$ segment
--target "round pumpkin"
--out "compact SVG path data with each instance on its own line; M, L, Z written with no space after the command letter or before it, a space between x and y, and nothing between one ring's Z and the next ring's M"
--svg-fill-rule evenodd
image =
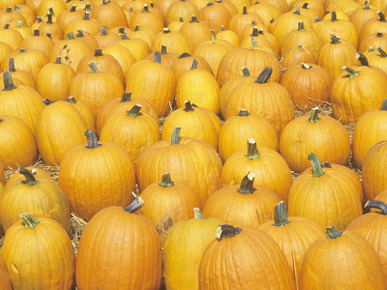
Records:
M0 256L0 285L1 289L8 290L12 290L13 288L10 278L9 272L5 263L4 259Z
M142 199L135 199L132 203L125 207L111 206L100 211L90 220L82 234L78 250L76 264L76 279L78 289L105 289L111 287L115 289L159 289L162 277L162 255L160 239L153 223L147 218L142 215L134 213L143 205Z
M91 110L89 106L82 102L77 101L73 96L69 96L67 99L68 103L70 103L79 113L82 117L86 124L88 130L95 130L95 119Z
M64 228L57 222L51 218L43 217L34 217L29 213L21 215L21 221L14 223L8 230L4 238L4 242L1 250L1 254L7 266L14 289L31 289L35 288L46 289L58 288L63 289L71 289L74 285L74 270L75 263L74 250L71 241ZM35 268L34 265L40 265Z
M37 180L46 179L50 181L55 182L49 173L48 174L45 170L32 166L28 166L30 167L25 167L25 169L31 172L31 173ZM26 179L24 175L20 173L19 174L19 170L16 170L9 178L6 183L5 186L6 188L10 186L15 182L17 182L15 183L21 182Z

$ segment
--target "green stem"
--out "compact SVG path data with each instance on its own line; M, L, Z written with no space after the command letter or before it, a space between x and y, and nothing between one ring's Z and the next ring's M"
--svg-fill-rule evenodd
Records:
M21 213L20 216L21 219L23 224L26 229L34 229L36 225L40 223L40 221L39 221L32 216L31 214L27 213Z
M242 230L241 228L235 227L231 225L227 224L225 224L218 226L216 229L216 237L218 241L220 241L224 238L231 238L235 236L241 232Z
M312 68L312 66L308 64L304 63L301 63L301 65L303 69L307 69L307 70Z
M189 112L194 111L194 107L193 107L191 102L188 100L187 100L184 102L185 106L184 111Z
M180 143L180 139L181 139L180 135L181 131L181 127L178 126L174 128L171 139L171 145L181 144Z
M85 14L83 18L85 20L90 20L90 12L89 11L85 11Z
M186 53L181 53L183 54L179 55L178 59L186 58L191 57L191 54L184 52Z
M73 40L74 39L74 35L73 32L69 32L68 34L67 32L67 40Z
M247 11L247 7L245 6L243 6L242 14L244 15L248 14Z
M299 21L298 24L298 31L305 31L305 26L303 21Z
M364 206L364 209L369 210L372 208L379 209L380 211L383 215L387 215L387 203L381 201L375 200L368 200Z
M10 91L16 89L16 86L14 85L11 73L8 71L4 71L3 74L4 87L3 91Z
M193 207L194 214L194 218L197 219L204 219L204 218L200 209L200 208L195 207L194 209Z
M271 76L273 69L270 67L265 67L264 69L259 75L255 81L255 83L264 84L262 83L267 83Z
M97 48L95 51L95 52L94 56L97 57L103 56L102 49L101 48Z
M343 232L337 230L332 226L328 226L326 229L327 238L330 239L335 239L340 237L343 233Z
M36 184L38 182L35 178L31 171L25 168L21 167L20 167L18 171L21 174L25 177L25 180L21 181L23 184L32 185Z
M191 18L190 23L197 22L199 22L196 16L194 14Z
M87 144L86 148L91 149L93 149L102 146L102 145L98 143L98 140L97 135L94 131L87 129L84 134L87 138Z
M253 171L250 171L242 180L241 185L237 191L242 194L252 194L255 190L255 188L253 186L254 180L256 175L255 174Z
M378 33L377 31L376 37L380 38L383 37L383 34L380 30Z
M108 35L107 31L107 27L106 26L102 26L101 30L101 34L99 35L104 36Z
M61 64L61 58L62 57L58 56L56 58L55 64Z
M191 66L191 70L197 69L198 63L199 62L195 59L194 59Z
M99 73L99 71L97 67L94 62L89 62L88 65L91 71L91 73Z
M43 102L45 105L49 105L54 103L54 102L47 98L43 98Z
M380 11L378 11L379 19L379 21L384 22L386 22L385 15Z
M135 118L141 115L144 115L140 111L142 107L142 105L138 104L137 104L133 106L130 111L127 111L127 115L131 117Z
M385 51L380 47L378 47L377 50L379 52L380 56L384 58L385 57L387 57L387 55Z
M260 157L260 154L257 148L256 142L253 138L249 138L247 143L248 147L247 154L245 155L243 155L251 160L252 160L256 159Z
M251 114L246 110L248 109L240 109L239 113L235 116L247 116Z
M126 33L122 33L124 34L120 34L121 39L124 40L130 40Z
M69 96L67 100L70 104L76 104L77 102L73 96Z
M300 10L298 7L293 13L293 14L300 15Z
M252 37L257 37L258 35L258 28L256 27L254 27L251 34L249 35Z
M313 107L315 108L312 108L310 112L310 116L308 120L308 122L313 123L315 123L321 120L320 119L318 116L319 108L317 107Z
M317 156L313 153L310 153L308 156L308 160L310 160L312 165L312 169L313 177L319 177L323 175L324 175L324 173L322 169L321 163Z
M337 17L336 11L331 11L331 21L334 22L338 20Z
M384 99L380 110L382 110L387 111L387 99Z
M369 64L368 60L364 54L358 53L357 52L356 57L360 62L362 66L368 66L369 68Z
M359 71L355 71L355 70L349 67L345 66L343 68L347 73L348 71L348 75L344 76L347 77L352 78L358 75L359 73Z
M130 102L131 100L131 98L132 92L124 92L120 101L120 103L126 102Z
M161 45L161 55L166 55L167 53L167 47L165 45Z
M47 14L47 22L45 23L49 24L53 24L52 18L52 14L48 13L50 14Z
M249 77L250 75L249 71L247 67L242 67L243 78L244 77Z
M9 72L16 72L14 61L14 58L10 58L9 61Z
M174 184L171 179L170 177L170 173L167 173L162 176L162 180L159 184L160 186L165 187L173 187L174 185Z
M70 12L75 12L76 10L76 4L73 4L70 10Z
M154 62L157 63L161 64L161 53L157 51L154 53L155 58L154 56Z
M37 29L34 29L33 36L40 36L40 32L39 29L35 28Z
M127 212L130 213L134 213L138 210L142 208L144 204L144 200L140 197L136 197L128 206L122 208Z
M340 42L340 38L332 34L330 36L331 40L331 44L339 44Z
M142 12L145 13L149 13L149 9L147 4L144 4Z
M274 212L274 217L275 221L274 225L277 226L284 226L290 223L288 219L287 210L287 209L286 205L284 201L282 201L275 205Z
M309 4L308 3L305 3L300 7L304 9L309 9Z

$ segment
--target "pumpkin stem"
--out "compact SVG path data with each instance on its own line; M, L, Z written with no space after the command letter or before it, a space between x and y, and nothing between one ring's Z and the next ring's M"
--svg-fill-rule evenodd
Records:
M165 187L173 187L174 185L174 184L171 179L170 177L170 173L167 173L162 176L162 180L159 184L160 186Z
M198 63L199 62L195 59L194 59L191 66L191 70L197 69Z
M179 22L184 22L184 19L181 17L179 17Z
M387 57L387 55L385 51L380 47L378 47L377 50L379 53L381 57Z
M58 56L56 58L55 64L61 64L61 58L62 57Z
M43 98L43 102L45 105L49 105L54 103L54 102L47 98Z
M194 111L194 108L192 103L188 100L187 100L184 102L185 106L184 111L188 112L193 111Z
M161 45L161 55L166 55L167 53L167 47L165 45Z
M221 25L221 31L225 31L226 30L224 26L225 25Z
M255 187L254 189L253 185L256 174L252 171L250 171L242 180L240 188L237 191L242 194L250 194L254 192L255 191Z
M299 21L298 24L298 31L305 31L305 26L303 21Z
M293 13L293 14L298 15L300 15L300 8L297 8Z
M244 5L242 9L242 14L246 15L247 13L248 15L247 9L246 5L245 7Z
M340 42L340 38L332 34L330 36L331 40L331 44L339 44Z
M107 31L107 27L106 26L102 26L100 35L103 36L104 36L108 35Z
M247 143L248 147L247 154L245 155L243 155L251 160L252 160L256 159L260 157L260 154L257 148L256 142L253 138L249 138Z
M163 29L163 33L166 34L167 33L171 33L171 32L168 28L164 27Z
M380 11L377 12L377 13L379 16L379 21L384 22L386 22L385 15Z
M212 41L216 41L217 39L216 35L214 30L211 30L211 39Z
M242 69L243 77L247 77L251 75L250 74L249 71L247 67L242 67Z
M127 102L131 101L131 98L132 92L124 92L120 101L120 103Z
M258 35L258 28L257 27L253 27L252 34L250 34L250 36L255 37L259 36Z
M334 22L338 20L337 17L336 11L331 11L331 21Z
M73 32L69 32L68 34L67 32L67 40L73 40L74 39L74 35Z
M191 54L184 52L186 53L182 53L178 58L179 59L191 57Z
M387 111L387 99L384 99L380 110L382 110Z
M380 30L378 33L377 31L376 37L380 38L383 37L383 34Z
M90 20L90 12L89 11L85 11L85 14L83 18L85 20Z
M137 196L128 206L122 208L127 212L130 213L134 213L138 210L143 207L144 203L144 201L141 197Z
M286 204L283 200L275 205L274 214L275 223L273 224L276 226L282 226L286 225L290 223L288 219L287 210Z
M131 110L127 111L127 115L134 118L138 116L143 115L142 111L141 113L140 111L142 107L142 105L138 104L137 104L133 106Z
M87 129L84 134L87 138L87 144L86 148L91 149L93 149L102 146L102 145L98 143L98 140L97 135L94 131Z
M147 4L144 4L142 12L145 13L149 13L149 9Z
M73 4L70 10L70 12L75 12L76 10L76 4Z
M224 238L230 238L235 236L241 232L242 230L241 228L235 227L231 225L227 224L225 224L218 226L216 229L216 237L218 241L220 241Z
M255 83L264 84L262 83L267 83L271 76L273 69L270 67L265 67L264 69L259 75L255 81Z
M94 56L97 57L103 56L102 49L101 48L97 48L95 51L95 52Z
M307 70L312 68L312 65L307 64L305 63L301 63L301 65L303 69L307 69Z
M39 29L34 29L33 36L40 36L40 33Z
M48 14L47 15L47 22L45 23L49 24L53 24L52 18L52 14L50 13Z
M317 156L313 153L310 153L308 156L308 160L310 160L312 165L312 169L313 177L319 177L323 175L324 175L324 173L322 169L321 163Z
M193 15L191 18L190 23L197 22L199 22L196 16L197 15Z
M126 34L125 28L123 27L122 27L118 29L119 34Z
M29 170L25 168L21 167L20 166L18 172L24 176L25 178L25 180L21 181L21 183L29 185L33 185L37 183L39 181L37 180L36 180L32 172Z
M300 7L304 9L309 9L309 4L308 3L305 3Z
M369 68L369 64L368 60L364 54L358 53L357 53L355 57L359 60L362 66L368 66Z
M364 206L364 209L369 210L372 208L379 209L380 211L383 215L387 215L387 203L381 201L375 200L368 200Z
M257 40L255 36L254 35L251 39L252 47L254 48L258 47Z
M200 208L195 207L194 209L193 207L194 214L194 218L197 219L204 219L204 218L200 209Z
M345 66L343 68L347 73L348 71L348 75L343 76L345 77L352 78L358 75L359 73L359 71L355 71L355 70L349 67Z
M134 31L140 31L141 30L141 26L140 25L136 25ZM125 28L124 31L123 33L125 33Z
M313 107L315 108L312 108L310 112L310 116L308 120L308 122L315 123L321 120L320 119L318 116L318 114L319 108L317 107Z
M10 72L8 71L4 71L3 74L4 87L3 91L10 91L16 89L16 86L14 85L12 76Z
M181 131L181 127L179 126L178 126L174 128L171 139L171 145L180 144L180 139L181 139L180 135Z
M240 109L239 113L235 116L247 116L251 114L246 110L248 109Z
M121 39L124 40L130 40L126 33L121 33L123 34L120 34Z
M10 58L9 61L9 72L16 72L14 61L14 58Z
M321 167L324 168L332 168L331 163L329 162L325 162L321 164Z
M89 62L88 65L91 71L91 73L99 73L99 71L97 67L94 62Z
M161 53L157 51L154 53L155 58L154 56L154 62L160 64L161 64Z
M71 104L76 104L77 103L74 97L73 96L69 96L67 99L67 101Z
M339 237L344 233L342 232L337 230L332 226L328 226L326 229L327 238L330 239L335 239Z
M36 225L40 223L40 221L39 221L32 216L31 214L27 213L22 213L19 215L25 228L28 229L34 229Z

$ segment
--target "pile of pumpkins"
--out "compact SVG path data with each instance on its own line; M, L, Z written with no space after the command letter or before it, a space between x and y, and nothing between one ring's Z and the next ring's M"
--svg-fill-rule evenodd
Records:
M181 289L387 289L387 39L387 0L354 1L350 0L209 0L0 0L0 217L0 221L5 234L0 257L0 289L123 289ZM71 212L88 222L76 250L71 241ZM40 157L46 164L59 166L59 183L42 169L31 167ZM329 104L333 114L325 116L318 108ZM357 165L358 173L347 166L350 159ZM4 171L10 169L16 172L6 181ZM350 136L345 126L354 124L354 132Z

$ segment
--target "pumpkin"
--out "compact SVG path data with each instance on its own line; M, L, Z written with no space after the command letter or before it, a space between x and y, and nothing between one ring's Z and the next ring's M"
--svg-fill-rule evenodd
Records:
M62 2L64 1L56 0L42 0L37 10L36 14L39 16L43 17L47 15L47 14L58 15L58 14L66 9L65 3Z
M169 173L167 173L162 176L161 182L156 182L149 185L141 192L141 197L144 201L144 205L139 212L140 213L150 219L155 225L161 240L163 246L172 226L180 221L187 220L193 217L192 209L200 205L200 201L197 192L187 185L183 183L177 183L172 181Z
M183 0L179 0L170 5L165 15L166 23L168 24L172 22L173 21L177 20L181 17L185 21L189 21L190 18L191 20L192 15L198 15L199 11L199 10L193 3Z
M370 47L377 48L381 47L384 51L387 50L387 33L378 32L377 33L371 34L366 37L363 41L359 43L359 51L360 53L364 53L369 50Z
M221 31L216 34L217 39L221 40L225 40L230 42L234 48L239 46L239 39L236 33L231 30L227 30L222 24L221 29Z
M134 167L127 152L120 146L111 142L98 142L95 132L86 129L85 134L88 139L87 147L85 144L77 145L65 154L62 160L59 172L59 184L64 192L69 202L71 211L75 213L86 220L90 220L93 215L103 208L113 205L123 206L131 201L132 197L130 193L135 187L135 178Z
M208 217L213 217L218 218L228 223L231 223L241 227L246 226L256 226L273 218L273 213L272 208L281 200L273 191L261 186L253 187L254 179L256 175L254 172L250 171L247 175L245 175L240 184L223 187L210 195L203 207L203 214Z
M375 209L377 210L365 214L352 221L346 228L346 231L357 233L370 243L374 249L381 261L384 274L385 281L385 285L387 285L386 279L387 277L387 252L382 245L386 244L385 238L386 238L386 231L387 204L384 202L376 200L370 200L365 204L364 209L366 210Z
M75 38L78 39L83 40L94 52L98 47L98 43L93 35L89 33L85 32L82 31L84 30L78 30L78 32L79 33L75 34ZM71 31L70 33L72 33ZM74 70L76 70L75 68Z
M387 189L382 191L376 196L375 196L374 200L383 201L383 202L387 202Z
M90 11L85 11L84 17L82 18L75 18L68 23L64 32L66 36L69 33L75 33L80 30L84 32L82 33L87 33L92 35L96 35L100 30L102 26L102 24L97 20L93 18L90 18Z
M317 64L325 69L330 75L333 80L342 73L342 67L347 66L356 65L357 61L355 57L357 52L356 48L351 44L349 42L340 40L339 38L334 35L331 35L331 42L324 44L320 51L318 62Z
M173 131L176 126L182 127L181 136L188 137L196 138L206 142L213 146L215 150L217 150L218 136L218 131L215 124L212 119L210 115L209 110L204 110L194 104L191 104L190 100L185 100L185 108L181 108L174 111L169 115L165 119L162 129L162 140L170 139Z
M199 11L198 18L202 21L206 23L210 29L217 33L221 31L221 26L228 29L228 24L231 17L231 14L229 10L226 6L223 1L219 0L214 3L208 2L206 6L201 8Z
M341 76L335 79L332 85L332 92L331 99L334 116L341 119L344 124L356 122L365 113L371 110L379 109L382 105L384 99L387 94L387 87L383 85L387 80L387 75L379 69L373 68L367 66L349 67L346 66L342 68L346 71Z
M55 182L54 181L50 174L45 171L42 169L32 166L28 166L30 167L25 167L25 169L31 172L31 173L37 180L46 179L50 181ZM12 184L21 182L26 179L24 175L21 173L19 173L19 170L17 170L13 172L12 176L10 176L5 185L6 188L12 185Z
M91 110L89 107L89 106L82 102L77 101L73 96L69 96L67 99L68 103L70 103L79 113L82 117L86 124L87 129L94 130L95 130L95 120Z
M159 117L165 116L169 112L171 104L172 104L175 90L175 77L171 69L161 65L161 54L157 52L154 61L142 60L131 66L126 76L126 91L132 92L133 97L146 99L148 101L153 105ZM146 78L147 82L143 82Z
M387 140L387 132L386 128L387 120L387 99L384 99L382 106L380 110L373 110L369 111L360 117L360 118L356 123L353 135L352 150L354 159L357 165L357 166L361 168L365 157L370 148L377 143L384 140Z
M105 72L100 72L94 63L90 61L89 65L90 71L88 72L83 72L75 75L72 81L70 89L70 95L75 96L78 100L83 102L89 106L94 116L96 117L100 108L108 101L120 97L124 93L124 88L122 83L118 77L112 74Z
M308 157L312 164L312 168L308 168L294 180L289 192L288 200L289 216L295 216L299 215L308 218L317 222L324 226L333 225L340 229L344 229L347 225L351 221L362 214L362 192L360 182L353 171L343 166L335 164L323 168L318 158L315 154L311 153Z
M154 31L152 32L156 33L161 32L164 26L164 17L152 11L150 11L147 4L144 4L144 8L143 9L140 13L136 13L130 20L130 24L129 26L132 30L136 30L136 26L140 26L142 29Z
M220 131L218 143L219 149L219 153L223 160L227 160L230 155L236 151L245 148L246 140L253 138L258 141L258 145L266 147L274 150L278 150L278 137L274 128L265 118L257 114L250 113L242 108L238 114L228 119L223 125Z
M351 15L350 18L351 23L354 25L358 34L360 33L363 26L367 21L373 18L378 18L379 16L377 12L379 11L373 6L371 8L368 1L367 3L364 3L364 6L355 10Z
M39 50L44 53L48 58L54 45L54 41L51 38L46 35L41 33L39 29L35 29L32 36L30 36L24 39L21 45L21 47L22 47L28 50L35 50L33 49Z
M208 246L204 252L200 262L199 271L199 289L253 289L254 287L265 289L269 288L278 289L296 289L295 281L293 280L291 271L281 250L274 240L268 235L255 227L253 228L245 227L241 228L232 226L224 223L216 228L216 238Z
M58 14L56 18L56 22L64 29L66 28L69 22L75 18L80 18L84 15L84 11L78 8L81 8L76 6L78 5L76 4L72 4L70 8L69 6L69 9L65 10Z
M53 103L47 100L47 105L40 114L36 123L36 139L38 148L44 160L47 164L60 164L63 157L66 152L76 145L85 143L86 139L83 134L87 127L85 121L80 114L72 105L65 101L58 101Z
M229 26L230 30L234 31L237 35L241 36L243 31L244 27L248 25L253 21L257 23L262 23L263 25L263 21L261 17L257 13L253 12L248 12L247 10L247 6L243 6L242 11L233 16L232 17L229 22ZM241 42L241 37L239 39Z
M103 49L105 55L107 54L112 56L117 60L121 67L124 74L125 76L129 70L130 66L136 62L136 59L131 51L126 47L119 44L119 42L114 42L114 43L108 46Z
M0 41L0 68L4 69L5 68L3 62L4 62L3 60L5 56L13 52L13 48L7 43L3 41Z
M174 53L171 53L167 52L167 47L163 45L162 44L161 51L157 53L161 53L161 64L169 68L172 68L175 63L176 63L178 58L178 54ZM150 60L154 60L156 51L155 53L151 53L147 55L144 59Z
M36 216L42 216L54 219L63 226L64 229L69 233L71 233L70 213L69 205L63 192L59 186L52 180L46 178L38 179L28 170L22 167L17 171L25 176L25 180L13 181L12 184L8 185L5 191L3 192L0 205L0 218L4 231L6 231L15 223L19 220L19 215L24 212L28 212Z
M274 150L261 146L257 147L256 141L251 137L247 142L247 151L246 148L236 151L227 159L222 168L221 177L222 187L226 187L231 185L240 184L246 172L253 171L256 175L254 182L254 186L260 186L271 190L277 194L282 200L287 200L288 192L292 183L292 179L290 170L286 162L280 154Z
M37 159L37 147L35 138L33 133L27 124L17 117L10 115L0 115L0 161L3 166L10 167L15 169L19 166L27 166L33 164Z
M20 70L16 70L13 57L12 59L11 57L8 64L8 71L11 73L13 80L17 80L21 82L19 83L30 87L34 89L36 89L35 85L35 81L31 73ZM2 71L0 74L0 79L4 79L4 74ZM0 86L4 89L4 85L2 83Z
M175 75L177 81L179 81L180 77L186 72L192 70L192 66L194 61L196 60L197 64L197 68L208 71L212 76L214 74L210 65L203 57L195 55L192 55L188 53L184 53L180 55L179 54L177 61L173 64L172 69Z
M271 76L273 71L272 67L265 67L256 79L252 81L245 82L234 89L231 93L232 96L229 98L224 117L227 119L236 114L242 109L246 109L252 113L258 114L266 118L274 127L278 136L284 128L294 117L295 112L294 111L293 103L288 92L283 86L278 83L273 81L269 82Z
M191 71L190 70L181 75L177 82L176 89L176 93L175 98L177 107L180 108L184 107L184 102L188 99L193 103L199 106L210 110L216 113L220 112L219 111L219 93L220 89L218 84L215 78L212 74L205 70L199 69L197 67L198 63L195 59L192 63ZM192 86L193 82L197 85Z
M26 21L24 17L20 12L16 11L13 10L12 7L7 7L4 11L2 8L2 11L0 13L0 27L4 27L7 24L9 24L11 28L17 27L19 22L24 26L26 26Z
M288 67L283 74L281 78L280 84L285 87L295 105L299 106L302 109L310 109L315 106L330 101L331 89L331 79L329 74L321 66L304 63L300 63L302 64Z
M307 63L316 64L317 62L316 57L313 51L309 48L304 47L304 45L301 45L297 46L293 46L289 48L284 52L281 63L282 67L286 68L303 63Z
M72 289L74 286L74 270L75 263L74 250L71 241L64 228L57 222L51 218L43 217L34 217L28 214L22 214L20 220L11 226L8 230L1 250L1 254L7 266L14 289L31 289L35 288L46 289L60 288L61 289ZM33 267L33 265L39 265L39 267Z
M13 289L9 274L9 272L5 263L4 259L0 256L0 285L1 289L7 290L11 290Z
M220 220L213 218L209 218L205 219L201 213L199 208L194 208L194 218L177 223L173 225L167 237L164 249L164 262L165 284L168 289L198 289L198 271L200 260L205 249L210 242L214 239L215 233L215 228L222 223Z
M127 19L125 15L124 11L117 3L109 1L100 1L100 4L95 6L95 7L92 11L92 18L96 20L104 25L109 29L115 27L121 27L119 26L127 27L128 25Z
M387 188L387 178L386 174L387 162L386 154L387 150L387 139L372 146L366 155L364 159L362 170L363 187L366 200L373 200L375 196Z
M331 117L318 114L319 109L315 106L308 115L300 116L289 123L284 129L280 137L279 146L281 154L287 162L292 170L300 173L310 166L308 159L309 152L314 152L321 160L343 165L347 164L350 152L350 141L349 136L344 126L338 121Z
M206 41L211 40L211 32L209 26L204 22L198 20L196 16L192 16L190 21L185 22L182 26L179 31L187 40L189 45L192 52L196 50L196 49L202 42Z
M219 178L222 165L221 160L214 148L207 143L196 138L184 137L180 137L181 127L176 127L170 141L168 140L162 140L153 144L140 154L136 168L137 181L141 191L150 184L159 180L160 176L166 172L169 172L175 181L185 183L197 191L200 198L200 200L202 206L209 195L220 187L220 182Z
M63 40L64 38L64 32L62 28L59 23L55 22L53 22L53 15L50 13L48 13L47 16L47 21L43 23L39 26L39 30L42 34L43 35L50 35L53 40ZM51 6L50 10L52 8ZM51 1L53 0L48 0Z
M163 28L163 31L156 34L152 40L151 49L152 52L159 51L161 50L161 46L163 45L167 47L168 47L169 52L176 53L179 55L183 53L190 53L191 51L188 42L182 34L178 32L169 30L168 28Z
M144 113L144 114L140 111L142 106L136 103L130 110L125 113L118 112L112 115L106 122L102 128L100 135L100 141L108 141L116 143L122 146L128 153L133 163L136 164L138 156L147 148L154 143L160 140L160 135L158 119L148 114Z
M263 22L267 27L270 32L271 30L274 22L280 17L282 13L281 12L274 4L272 5L268 3L258 2L252 3L254 4L248 7L247 6L247 11L256 13L260 16L263 21Z
M60 55L56 59L55 63L49 63L42 67L38 74L36 81L37 90L44 98L48 98L53 101L60 100L66 100L70 93L71 82L75 74L74 70L70 66L66 64L62 63Z
M119 34L112 32L108 32L106 26L102 26L101 30L99 34L95 35L95 38L100 48L103 49L108 46L114 44L115 42L120 40L121 38L119 35Z
M357 234L347 231L341 232L335 229L332 225L327 228L327 237L319 239L312 244L306 252L304 258L301 269L299 280L300 289L315 289L324 285L332 289L356 289L359 287L362 289L370 288L371 289L384 289L383 277L383 273L380 262L375 252L370 244Z
M4 42L9 45L12 49L12 51L14 51L19 48L23 40L23 38L21 34L16 30L9 27L9 23L4 26L4 29L0 29L0 42ZM4 62L4 60L1 61Z
M152 222L147 218L142 215L134 213L143 205L143 201L139 198L124 208L117 206L111 206L100 211L90 220L82 234L78 250L76 264L76 276L77 286L79 290L86 289L107 288L112 287L116 289L159 289L162 277L162 255L160 239L158 234Z
M387 33L387 22L385 18L385 16L382 11L379 10L377 13L379 17L377 18L372 18L365 22L360 31L359 36L359 42L362 42L368 35L380 32L383 33Z
M318 239L325 237L325 232L323 226L309 219L299 216L288 217L287 212L287 208L283 200L274 206L274 219L259 225L258 228L272 237L277 243L285 254L288 264L292 271L295 281L298 282L302 263L305 253L310 246Z

